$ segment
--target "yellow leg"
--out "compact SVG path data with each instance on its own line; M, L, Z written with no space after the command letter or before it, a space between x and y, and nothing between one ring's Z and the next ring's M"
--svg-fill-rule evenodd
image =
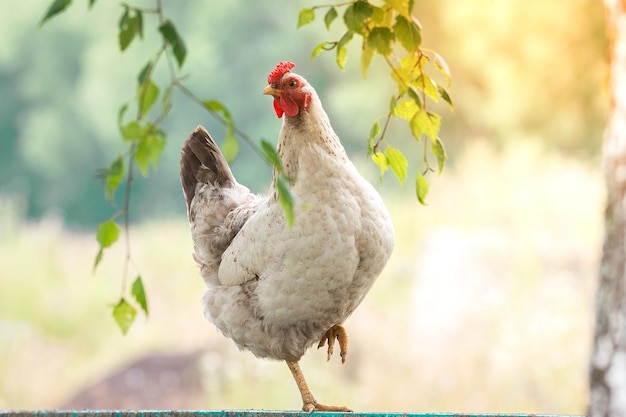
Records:
M294 378L302 397L303 403L303 411L309 412L316 411L328 411L351 412L352 410L343 406L331 406L318 403L308 386L298 362L294 362L286 361L287 364Z
M327 358L329 361L334 351L334 347L335 339L338 341L340 349L340 355L342 359L342 363L345 363L348 351L348 338L347 333L344 327L340 325L335 324L323 335L318 346L318 349L324 346L327 340L328 343Z

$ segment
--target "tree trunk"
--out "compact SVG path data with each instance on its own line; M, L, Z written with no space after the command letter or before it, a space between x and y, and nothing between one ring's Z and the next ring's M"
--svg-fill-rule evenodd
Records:
M607 203L605 217L605 232L602 257L599 274L599 284L596 297L596 325L593 351L591 361L589 417L626 417L626 0L604 0L610 44L610 72L609 93L611 102L609 118L604 132L603 151L603 160L607 190Z

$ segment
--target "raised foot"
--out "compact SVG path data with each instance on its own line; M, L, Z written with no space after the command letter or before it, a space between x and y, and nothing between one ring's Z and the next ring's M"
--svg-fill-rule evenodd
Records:
M352 412L354 411L344 406L332 406L318 403L317 401L312 403L305 403L303 406L303 411L308 412L318 411L327 412Z
M340 325L335 324L323 335L318 345L318 349L324 346L328 342L327 356L327 360L329 361L334 351L334 345L336 339L339 343L340 351L340 355L343 363L345 363L347 357L348 351L348 338L347 333L344 327ZM327 411L342 411L340 410L324 410ZM350 410L343 410L346 411L352 411Z

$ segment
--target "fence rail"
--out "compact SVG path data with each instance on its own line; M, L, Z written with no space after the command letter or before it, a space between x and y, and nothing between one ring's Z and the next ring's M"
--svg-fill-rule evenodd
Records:
M336 412L317 412L309 413L298 411L281 411L237 410L209 411L167 410L42 410L36 411L0 411L0 417L340 417L467 417L581 417L579 416L551 415L547 414L469 414L447 413L406 413L354 412L350 413Z

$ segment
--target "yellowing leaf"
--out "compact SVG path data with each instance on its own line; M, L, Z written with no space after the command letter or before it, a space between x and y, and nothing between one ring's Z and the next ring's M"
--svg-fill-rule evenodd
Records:
M443 142L439 139L441 138L437 138L432 141L431 150L435 156L437 161L438 167L438 174L440 175L442 173L447 158L447 154L443 145Z
M452 78L451 75L450 69L447 63L443 58L442 56L435 52L434 55L434 66L446 77L448 82L448 86L450 86Z
M428 76L423 73L418 76L416 80L411 84L415 87L425 92L427 96L431 97L434 101L438 101L439 94L436 83Z
M385 0L385 3L389 6L396 10L398 13L407 18L410 18L410 15L409 0Z
M315 20L315 10L312 8L304 8L299 12L297 28L299 28L312 22Z
M407 172L408 163L406 157L402 153L402 152L388 145L385 151L385 155L387 159L389 165L400 181L402 185L406 182Z
M418 105L414 99L405 99L396 105L393 109L393 115L409 121L412 119L419 109Z
M367 38L364 38L362 43L361 60L361 74L364 79L368 78L367 77L367 71L371 63L374 53L374 49L368 46Z
M113 317L116 322L124 335L127 333L135 319L137 313L135 308L122 298L113 308Z
M410 121L410 126L413 136L419 141L422 133L434 141L437 137L439 132L441 122L441 118L438 114L425 111L420 109Z
M373 162L379 167L380 173L380 179L382 183L382 178L389 166L389 163L386 155L379 151L373 154L372 157Z
M427 205L426 204L425 200L428 193L429 187L429 183L425 176L419 173L416 176L415 186L416 190L416 194L419 202L423 205Z
M328 42L326 41L324 41L316 46L313 50L311 54L311 60L312 60L319 55L322 51L326 50Z
M337 53L336 62L340 69L345 69L345 63L347 59L347 49L345 45L351 41L355 32L349 31L344 34L340 40L337 45Z

